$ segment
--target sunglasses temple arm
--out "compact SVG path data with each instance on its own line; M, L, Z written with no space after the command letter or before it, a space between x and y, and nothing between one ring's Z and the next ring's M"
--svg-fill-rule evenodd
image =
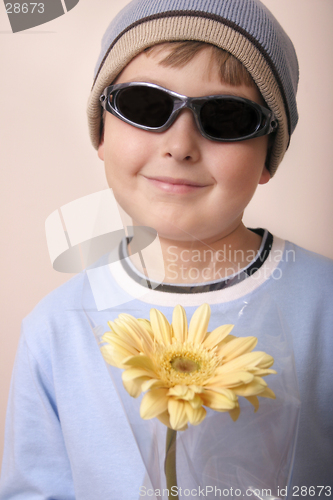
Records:
M108 88L106 88L100 96L99 99L101 105L106 111L106 104L107 100Z
M274 113L272 111L271 114L268 119L269 119L269 124L267 132L267 134L271 134L273 132L278 128L278 121Z

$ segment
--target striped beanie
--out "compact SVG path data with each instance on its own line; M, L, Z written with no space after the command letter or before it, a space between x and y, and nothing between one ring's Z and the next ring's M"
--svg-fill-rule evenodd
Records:
M260 0L132 0L118 14L110 24L102 40L102 49L97 63L94 81L88 103L88 119L91 138L93 145L97 150L100 139L102 111L99 98L104 88L111 84L124 67L137 55L148 47L168 41L195 40L212 44L229 52L245 66L259 89L267 105L275 114L279 123L268 165L271 175L274 174L288 147L291 135L296 126L298 119L296 96L299 75L297 58L292 42L272 14Z

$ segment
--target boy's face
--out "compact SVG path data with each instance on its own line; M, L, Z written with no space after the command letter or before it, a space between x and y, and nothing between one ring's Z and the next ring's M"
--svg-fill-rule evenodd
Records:
M170 128L160 133L144 131L126 123L109 113L105 117L104 139L99 148L99 157L104 160L108 183L121 207L131 216L134 224L153 227L161 237L175 241L190 241L195 239L211 243L227 236L240 226L243 212L253 195L258 184L267 182L271 176L265 167L268 140L268 136L232 143L224 143L208 140L201 135L195 123L193 113L188 109L184 109ZM232 86L221 81L216 63L210 60L210 48L201 51L183 68L164 67L158 63L165 54L153 52L148 56L143 52L129 63L117 78L116 83L136 81L150 82L187 96L194 97L223 94L240 96L262 104L262 99L256 87Z

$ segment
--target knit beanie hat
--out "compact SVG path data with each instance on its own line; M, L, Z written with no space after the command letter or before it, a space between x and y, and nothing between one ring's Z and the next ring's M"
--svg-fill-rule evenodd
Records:
M99 98L105 87L111 84L124 67L137 55L148 47L165 42L187 40L202 41L219 47L230 53L244 65L252 77L269 108L274 112L279 124L269 160L268 168L273 176L289 145L290 137L296 126L298 119L296 96L299 75L297 57L292 42L269 10L258 0L132 0L118 14L110 24L102 40L102 48L95 71L95 77L88 103L88 119L91 139L94 147L98 148L100 140L102 112Z

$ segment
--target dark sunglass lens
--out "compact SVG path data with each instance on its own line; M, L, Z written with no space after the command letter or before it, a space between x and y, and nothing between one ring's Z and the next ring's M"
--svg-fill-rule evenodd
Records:
M120 113L126 118L136 124L153 128L158 128L162 126L166 123L172 112L173 108L173 102L170 96L164 91L157 89L138 85L126 88L119 91L116 101L116 105Z
M205 103L201 109L200 115L202 126L205 132L210 136L217 139L237 139L248 136L257 130L260 120L256 110L249 104L238 101L223 99L213 99Z

